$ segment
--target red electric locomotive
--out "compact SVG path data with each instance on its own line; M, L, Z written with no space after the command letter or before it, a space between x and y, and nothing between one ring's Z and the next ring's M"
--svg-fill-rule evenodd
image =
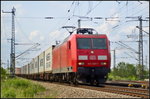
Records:
M75 83L81 82L95 84L103 83L106 81L108 73L109 73L110 69L110 63L111 59L110 52L110 43L106 35L104 34L97 34L99 33L94 34L93 29L85 28L80 28L77 30L77 34L73 34L66 38L63 43L59 45L54 48L52 54L53 54L52 73L54 75L53 78L55 80L69 81Z

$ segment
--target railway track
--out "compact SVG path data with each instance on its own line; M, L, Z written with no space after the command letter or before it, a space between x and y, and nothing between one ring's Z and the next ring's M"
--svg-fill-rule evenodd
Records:
M126 87L116 86L112 85L108 85L102 84L99 86L93 86L86 84L80 84L76 86L71 84L65 83L54 82L52 83L59 84L60 85L61 83L61 85L70 86L81 88L93 90L106 92L118 94L127 95L135 97L144 98L150 98L149 91L149 89L136 88Z
M121 86L130 87L141 88L145 89L149 89L149 81L123 81L119 80L117 81L108 81L104 84L108 85Z
M127 95L135 97L148 98L150 97L149 94L149 90L145 89L135 88L122 87L114 86L107 85L103 85L103 87L88 86L83 85L79 85L78 87L83 88L94 90L107 92L119 94Z
M69 86L81 88L93 90L106 92L118 94L127 95L135 97L144 98L150 98L149 91L149 89L136 88L126 87L119 86L109 85L102 84L99 86L93 86L86 84L80 84L76 86L68 83L64 83L54 82L52 83L66 86ZM48 81L43 81L35 80L40 82L44 82L51 83Z

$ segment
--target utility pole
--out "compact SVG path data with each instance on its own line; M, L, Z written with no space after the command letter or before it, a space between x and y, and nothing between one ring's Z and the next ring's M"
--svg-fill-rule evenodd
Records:
M138 26L139 30L139 66L141 66L141 70L138 72L140 72L139 75L140 79L143 79L143 72L144 68L143 61L143 35L142 31L143 33L142 26L142 22L145 21L149 21L147 20L142 19L142 16L138 16L140 17L125 17L128 18L135 18L139 20L128 20L131 21L139 21L139 28Z
M143 67L144 69L143 62L143 39L142 26L142 17L139 17L138 19L140 23L139 26L140 27L139 32L139 66L141 63L141 72L140 77L142 80L143 76Z
M15 20L14 20L16 8L15 10L14 6L11 12L4 12L3 10L3 13L12 13L12 33L11 44L11 48L10 61L10 76L13 77L15 76Z
M9 60L7 60L7 67L8 73L10 73L9 64Z
M115 52L116 49L110 51L113 51L113 58L114 64L113 62L114 68L115 70L116 66L116 50Z
M115 56L116 52L115 54L115 49L113 50L114 52L114 69L116 68L115 64L116 66L116 54Z
M145 60L147 61L145 61L146 67L148 67L147 60L147 55Z

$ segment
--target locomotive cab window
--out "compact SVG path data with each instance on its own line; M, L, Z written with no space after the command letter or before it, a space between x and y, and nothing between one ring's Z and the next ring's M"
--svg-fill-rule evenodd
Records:
M102 38L92 38L93 44L92 48L95 49L106 49L106 39Z
M78 49L91 49L91 42L90 38L78 38L77 41L77 45Z
M77 41L77 48L80 49L107 49L106 43L106 39L104 38L78 38Z

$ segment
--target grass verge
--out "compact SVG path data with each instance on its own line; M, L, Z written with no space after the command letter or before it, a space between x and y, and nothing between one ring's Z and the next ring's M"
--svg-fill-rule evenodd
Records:
M46 91L46 90L43 86L36 84L35 84L28 80L19 78L9 78L5 80L2 80L1 85L1 98L33 98L37 93Z

